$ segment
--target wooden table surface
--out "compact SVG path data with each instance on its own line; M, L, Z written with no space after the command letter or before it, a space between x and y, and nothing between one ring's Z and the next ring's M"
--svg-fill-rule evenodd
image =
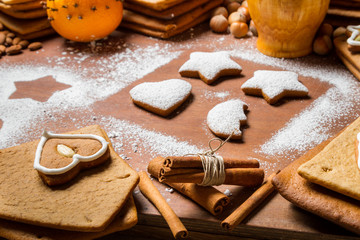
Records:
M146 54L154 54L156 49L166 57L166 51L177 56L147 74L127 83L118 91L107 95L100 80L97 90L102 97L96 98L89 106L59 109L59 104L52 104L49 100L54 93L72 87L82 87L56 81L61 73L57 72L49 76L47 72L33 79L13 79L16 88L7 101L31 98L40 104L47 104L52 111L42 114L40 120L33 117L22 131L23 136L7 134L13 139L1 142L0 149L39 138L43 128L56 132L62 132L92 124L100 124L108 133L119 154L137 171L146 170L147 164L152 158L163 153L155 145L159 140L152 142L148 139L143 139L138 132L126 131L110 121L116 120L124 121L130 125L139 126L145 131L151 131L166 136L176 137L177 141L184 141L200 149L206 149L208 141L214 136L206 126L206 114L216 104L229 99L240 98L249 105L248 124L243 130L243 140L228 142L218 153L224 156L247 159L252 158L258 159L267 176L278 169L282 169L316 144L307 145L302 149L272 156L259 152L259 148L296 116L312 106L317 99L325 94L333 86L307 73L315 66L333 68L349 77L348 71L335 56L321 57L313 55L295 60L285 60L284 69L280 68L282 59L273 60L258 53L256 49L256 38L235 39L230 35L213 34L205 24L170 40L161 40L132 33L121 29L93 49L87 44L71 43L59 37L44 38L44 48L36 52L26 52L20 55L0 58L0 67L6 67L10 72L23 65L45 66L49 68L61 65L65 68L83 73L83 77L95 75L106 77L104 84L108 81L124 81L118 76L112 77L105 71L111 71L104 64L115 66L113 54L121 54L131 51L133 58L144 53L146 48L154 48ZM228 232L221 229L220 223L255 190L234 186L224 186L216 187L223 192L228 189L231 194L231 203L220 216L215 217L184 196L166 191L166 186L154 181L156 186L189 230L192 239L234 239L240 237L247 239L281 239L285 238L306 239L313 237L324 239L355 239L355 235L330 222L297 208L275 193L240 225L235 230ZM129 90L141 82L166 80L172 78L180 78L192 83L192 96L177 111L167 118L160 117L137 107L130 101ZM240 88L241 84L252 76L255 70L281 70L286 69L293 63L299 74L299 80L309 88L309 97L298 99L286 99L273 106L269 105L261 98L244 95ZM242 76L231 78L222 78L210 86L198 79L181 78L178 73L179 67L188 59L191 52L198 51L219 51L221 50L232 51L233 59L243 67ZM103 239L170 239L171 234L164 221L154 207L135 189L134 196L139 214L139 224L132 229L105 237ZM333 135L358 117L360 113L359 102L353 102L353 111L337 118L329 128L329 136ZM24 128L22 121L8 122L6 117L0 116L0 131L6 128ZM227 92L225 98L213 97L216 92ZM139 61L139 69L146 68L147 62ZM123 130L126 136L118 136L113 134ZM14 113L21 119L21 111L14 109ZM115 58L120 63L126 60Z

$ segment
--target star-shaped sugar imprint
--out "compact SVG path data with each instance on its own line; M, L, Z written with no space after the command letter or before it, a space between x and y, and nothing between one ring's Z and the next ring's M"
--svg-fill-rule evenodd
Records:
M266 101L270 104L275 104L279 100L284 97L304 97L308 95L308 90L302 83L298 81L298 76L295 72L287 71L275 71L263 70L259 70L254 73L254 77L246 81L241 87L244 92L249 95L263 96Z
M239 64L232 60L229 53L225 51L218 52L194 52L190 54L190 59L187 61L180 67L179 72L182 77L189 77L198 78L202 79L205 83L210 84L220 77L225 76L231 76L240 75L242 68Z

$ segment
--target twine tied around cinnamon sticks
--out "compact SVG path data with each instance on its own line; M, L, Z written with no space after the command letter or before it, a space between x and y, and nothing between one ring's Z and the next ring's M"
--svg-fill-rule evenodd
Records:
M204 173L204 177L202 182L198 185L203 186L222 185L225 181L226 174L225 173L224 159L219 155L215 155L215 151L216 153L222 146L228 142L234 133L233 131L230 136L225 140L219 139L221 138L215 138L211 139L208 143L210 150L209 150L205 152L194 154L187 154L184 156L198 156L201 160L203 168ZM214 141L220 141L220 144L214 150L210 144Z

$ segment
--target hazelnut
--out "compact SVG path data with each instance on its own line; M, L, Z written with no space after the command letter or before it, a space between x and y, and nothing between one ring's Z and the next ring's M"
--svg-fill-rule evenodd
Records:
M329 23L325 23L321 25L318 31L318 35L320 36L322 35L326 35L330 37L331 37L333 33L333 29L332 25L328 24Z
M232 13L231 13L228 19L228 21L230 25L234 22L242 22L246 23L247 20L245 15L239 12L234 12Z
M217 16L213 16L210 21L210 27L214 32L221 33L226 31L228 27L228 20L222 15L215 15Z
M237 38L240 38L246 36L248 31L248 25L246 23L240 22L233 22L230 26L230 31L233 36Z
M237 11L238 9L241 5L240 3L236 2L232 2L230 3L226 6L229 13L230 14L233 12Z
M227 9L224 7L220 6L220 7L215 8L212 14L212 16L221 15L223 15L226 19L229 15Z
M242 6L238 8L237 11L238 12L239 12L245 15L248 22L250 19L251 19L249 11L247 7Z
M321 55L325 55L329 53L332 49L333 48L331 39L330 38L328 35L324 35L316 38L313 44L313 50L316 54Z
M245 0L241 3L241 6L248 7L248 2Z
M333 38L334 38L338 37L342 35L346 35L346 28L344 27L340 27L336 28L333 32Z
M251 20L249 26L249 30L252 32L253 36L258 36L258 32L255 25L253 20Z

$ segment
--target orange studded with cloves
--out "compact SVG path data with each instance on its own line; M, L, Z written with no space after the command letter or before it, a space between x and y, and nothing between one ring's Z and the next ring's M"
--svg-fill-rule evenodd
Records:
M122 19L123 13L123 4L121 0L47 0L47 9L48 19L55 31L65 38L71 40L79 42L88 42L100 39L105 37L115 30L119 25Z

